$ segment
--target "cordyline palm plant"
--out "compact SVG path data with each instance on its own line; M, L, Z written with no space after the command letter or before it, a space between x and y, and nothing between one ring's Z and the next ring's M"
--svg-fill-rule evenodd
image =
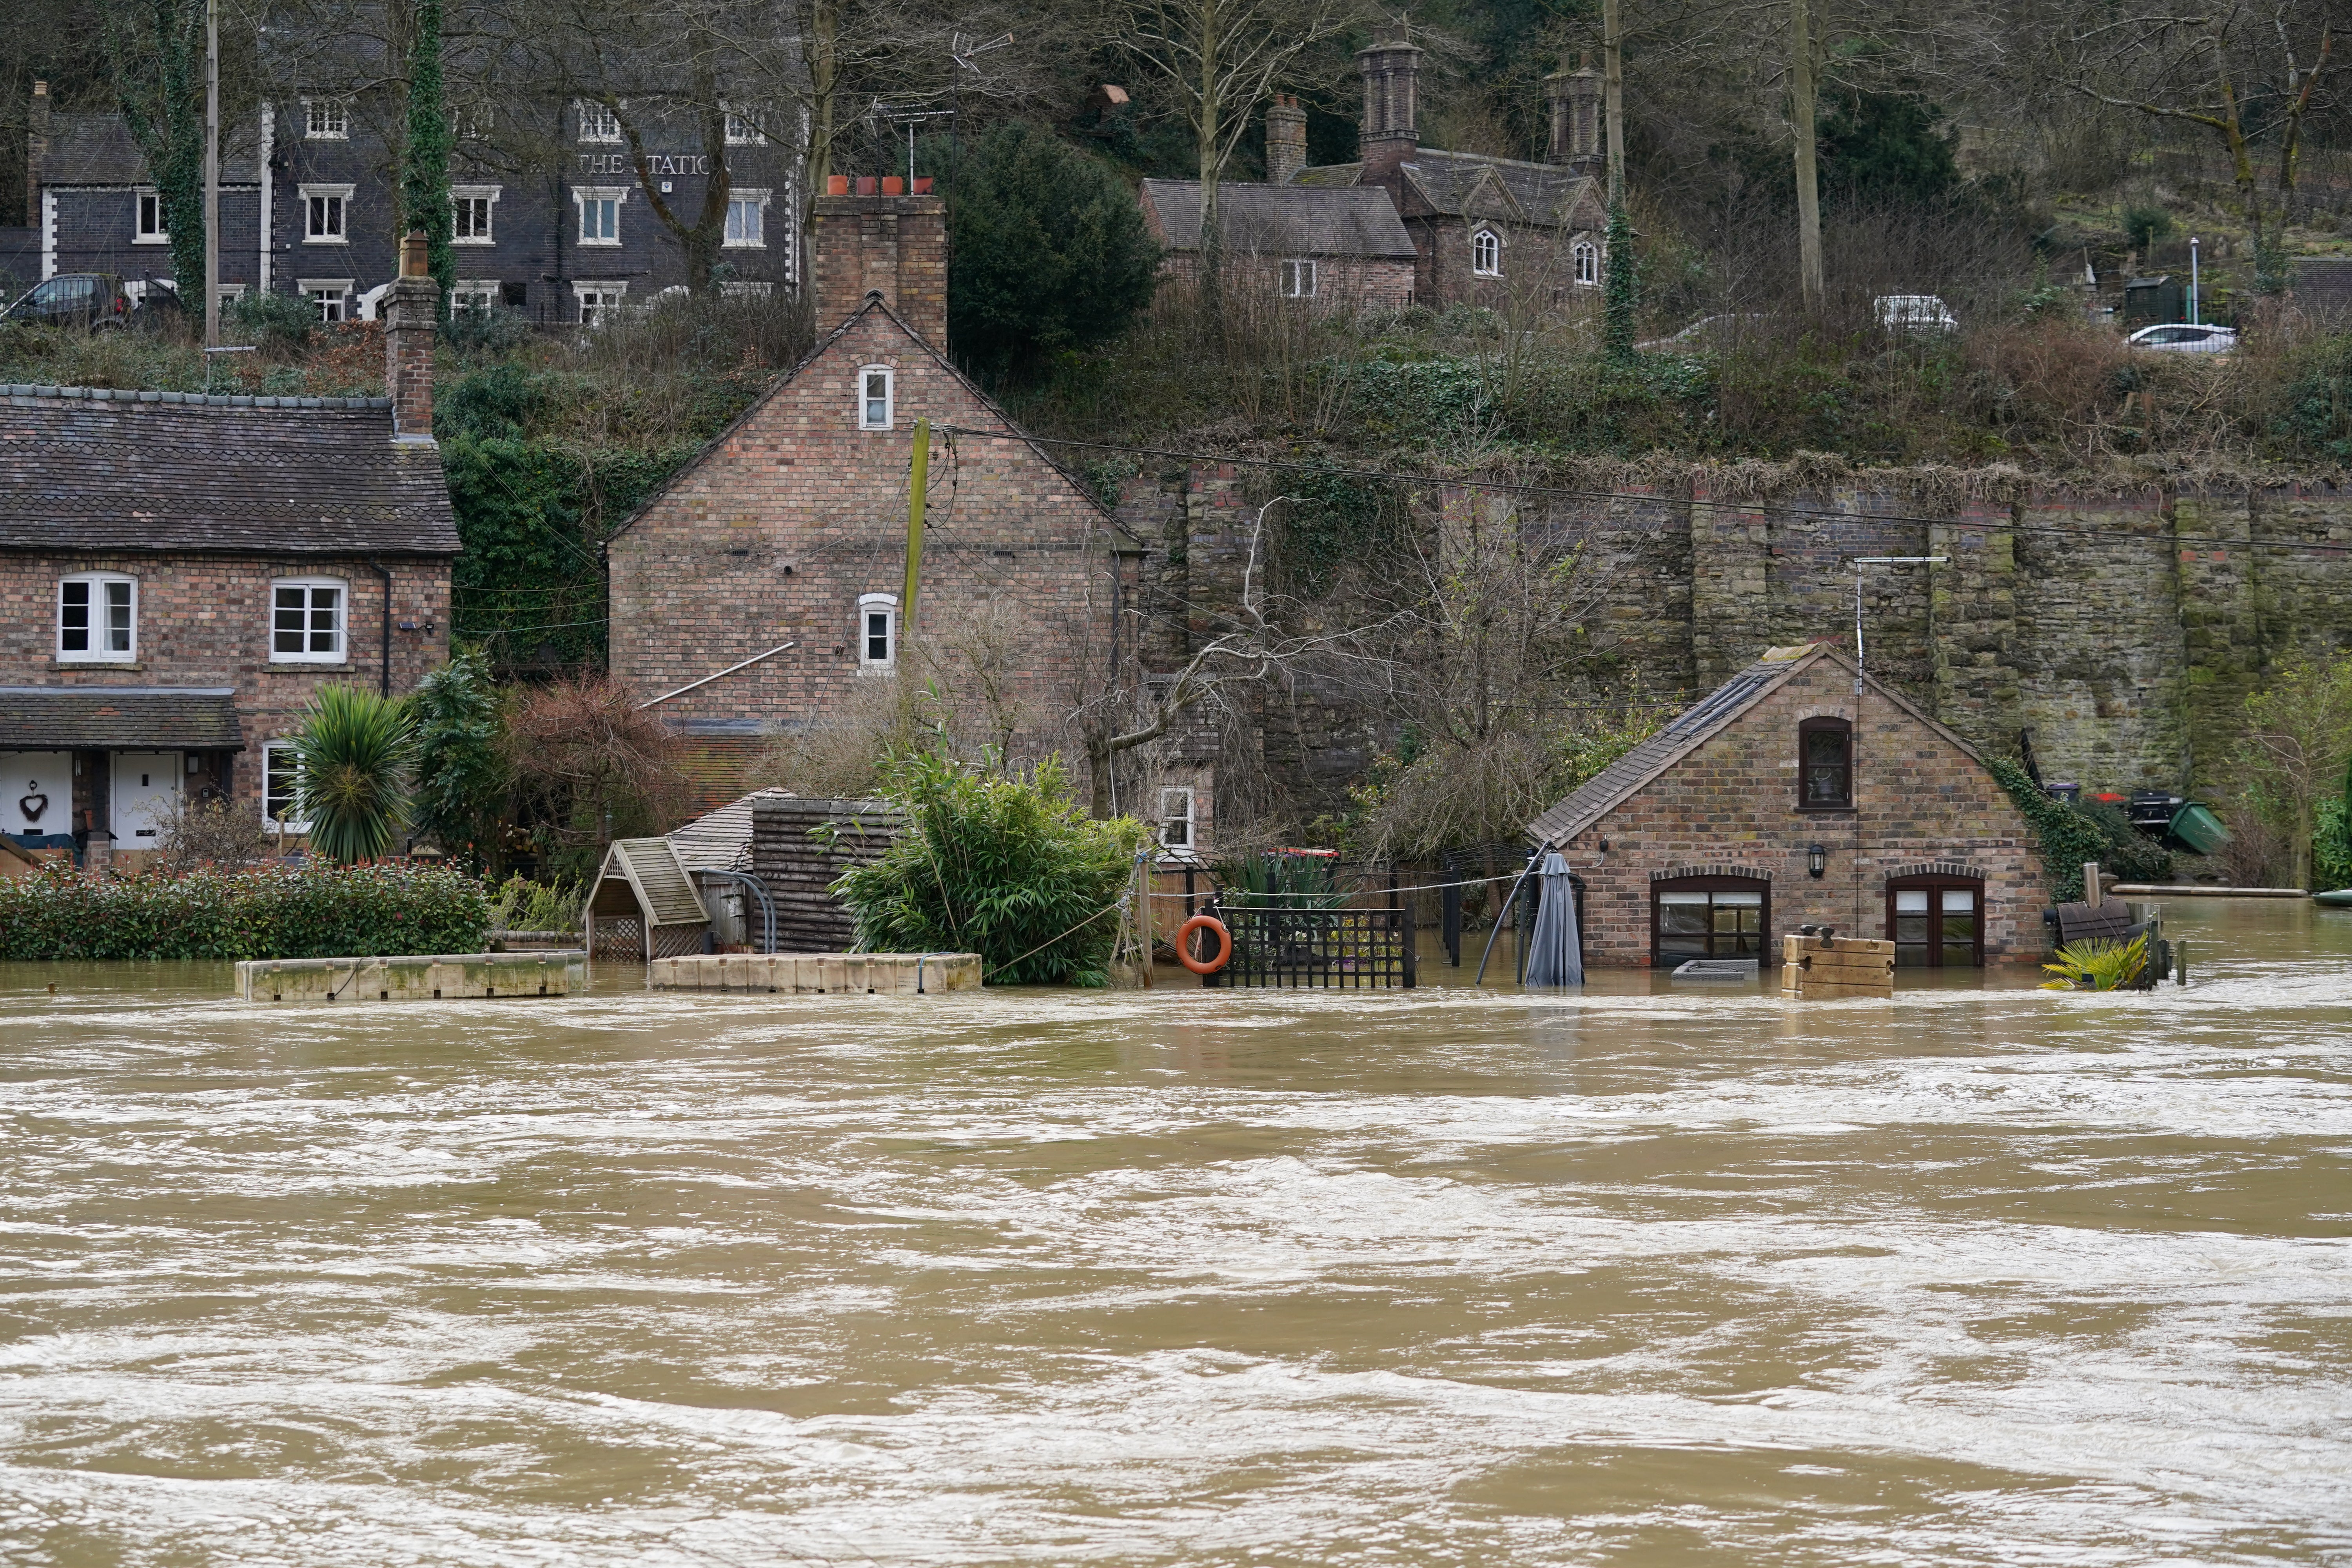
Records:
M2087 939L2058 949L2056 963L2043 964L2044 970L2062 977L2043 984L2042 989L2110 991L2127 988L2140 977L2147 963L2147 939L2144 933L2126 944L2104 939Z
M299 772L298 809L309 822L310 847L326 858L346 864L383 858L408 824L415 739L404 703L345 685L331 683L317 689L294 742Z

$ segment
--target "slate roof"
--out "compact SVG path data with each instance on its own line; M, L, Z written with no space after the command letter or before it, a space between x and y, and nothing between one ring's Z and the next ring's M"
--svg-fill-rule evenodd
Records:
M1575 837L1737 720L1798 672L1824 658L1852 672L1853 659L1833 645L1817 644L1796 649L1777 648L1741 671L1528 824L1528 834L1537 842L1558 847ZM1973 747L1896 693L1864 676L1870 693L1893 704L1974 759L1979 756Z
M1218 199L1224 247L1230 253L1414 259L1415 248L1387 195L1375 187L1333 188L1221 183ZM1154 216L1168 249L1182 252L1200 248L1200 187L1197 182L1149 179L1141 182L1141 198Z
M120 114L53 114L47 154L35 174L42 184L135 185L151 182L146 159ZM258 183L256 132L251 126L229 126L223 129L221 180L226 184L254 184Z
M1431 211L1445 216L1512 217L1529 223L1559 226L1571 223L1577 205L1590 200L1598 215L1598 182L1559 165L1421 148L1402 167L1405 180ZM1307 167L1293 175L1293 186L1321 189L1362 188L1363 165L1360 163Z
M0 385L0 549L90 552L455 555L459 544L439 452L426 442L394 444L388 402L382 399L297 399Z
M235 706L235 689L214 689L79 686L72 687L0 687L0 732L12 747L29 749L243 750L244 742Z

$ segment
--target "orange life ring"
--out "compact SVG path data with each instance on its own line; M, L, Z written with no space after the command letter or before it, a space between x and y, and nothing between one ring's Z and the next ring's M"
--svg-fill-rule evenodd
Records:
M1226 926L1213 916L1203 914L1192 917L1180 928L1175 943L1178 958L1184 967L1194 973L1205 976L1221 971L1229 962L1232 952L1232 938ZM1191 937L1198 931L1213 931L1219 943L1213 962L1202 962L1193 957L1190 945Z

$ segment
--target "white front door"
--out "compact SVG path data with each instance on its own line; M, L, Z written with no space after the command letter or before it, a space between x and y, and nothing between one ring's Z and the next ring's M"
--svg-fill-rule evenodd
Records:
M116 847L128 849L158 848L163 817L179 795L184 760L180 752L114 752L110 819Z
M72 833L72 752L0 752L0 831L14 836Z

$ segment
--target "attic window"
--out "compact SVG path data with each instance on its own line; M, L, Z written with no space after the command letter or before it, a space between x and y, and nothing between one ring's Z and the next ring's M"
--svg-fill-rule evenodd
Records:
M1312 259L1283 260L1280 274L1280 293L1286 298L1314 298L1318 291L1318 264Z
M349 140L348 107L340 100L320 98L304 100L306 139Z
M1575 281L1579 286L1597 286L1600 281L1599 249L1593 243L1588 240L1580 240L1572 247L1573 274Z
M868 365L859 371L858 428L865 430L888 430L893 427L895 412L895 374L888 367Z
M169 236L163 201L159 192L149 187L136 191L136 220L133 243L157 245L169 243Z
M1481 228L1472 236L1473 272L1479 276L1498 277L1502 274L1500 239L1493 230Z
M1853 808L1853 739L1851 723L1843 718L1822 717L1804 720L1799 724L1800 810L1844 810Z

